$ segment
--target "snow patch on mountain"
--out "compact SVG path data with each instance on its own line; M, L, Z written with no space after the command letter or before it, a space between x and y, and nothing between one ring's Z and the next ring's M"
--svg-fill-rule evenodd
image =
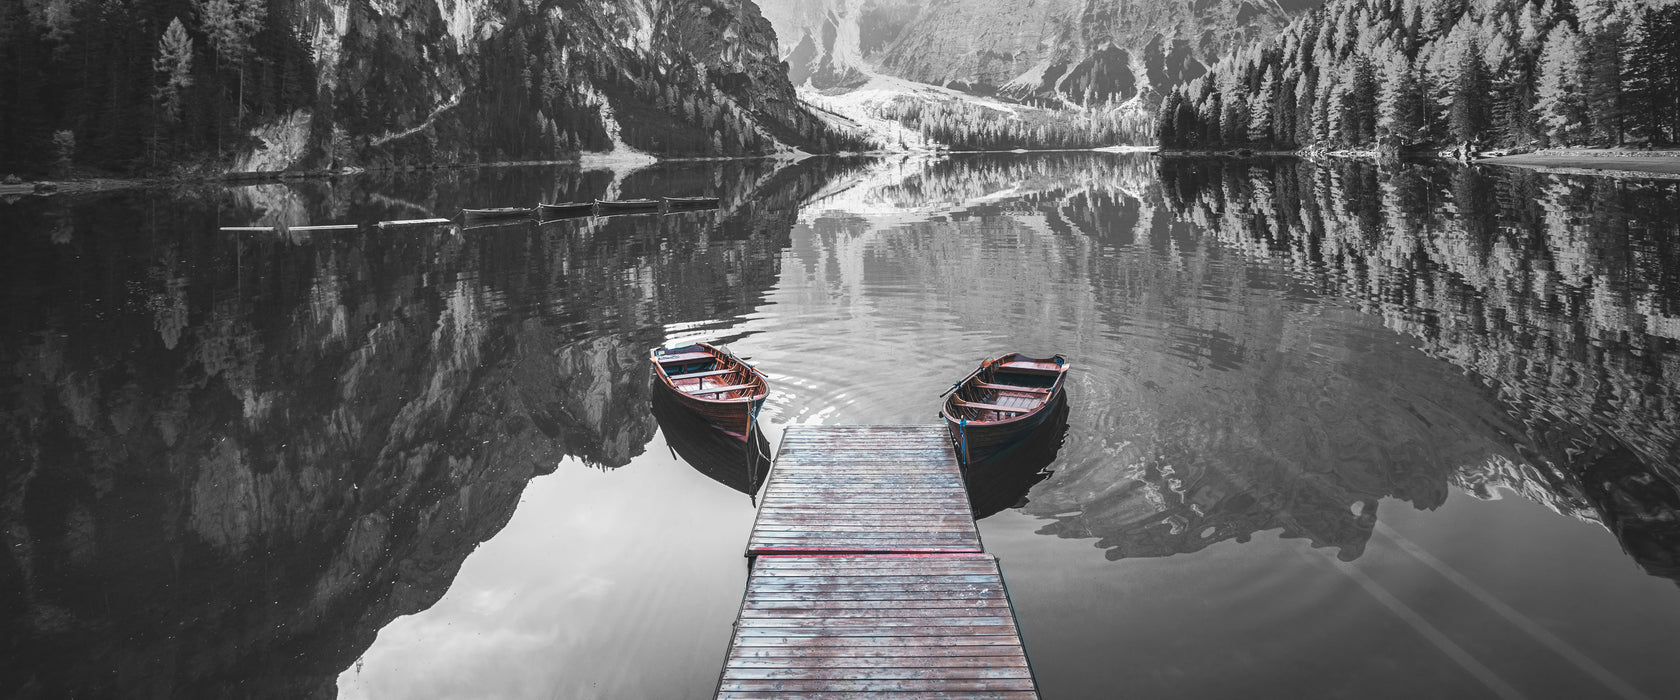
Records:
M579 156L580 167L587 170L609 170L620 174L646 167L657 161L655 157L628 145L622 137L622 126L610 102L591 86L586 86L583 91L596 106L599 112L602 126L612 147L606 152L583 152Z
M879 144L882 150L901 151L935 150L949 145L927 139L923 134L896 121L879 116L884 107L894 102L908 99L924 102L962 101L1012 117L1019 117L1024 108L1020 105L991 98L981 97L948 88L872 73L861 86L846 91L820 91L807 86L799 90L800 99L818 110L843 117L860 128Z

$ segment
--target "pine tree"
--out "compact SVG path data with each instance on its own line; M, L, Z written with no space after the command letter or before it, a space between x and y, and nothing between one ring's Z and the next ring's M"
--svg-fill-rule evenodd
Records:
M1487 76L1479 53L1473 41L1469 47L1457 56L1459 63L1453 85L1452 102L1449 114L1449 130L1454 140L1464 142L1477 142L1481 140L1486 124L1486 104L1489 89Z
M1247 138L1249 142L1257 144L1273 144L1276 140L1273 135L1274 114L1277 98L1277 82L1273 73L1268 71L1262 80L1259 89L1249 107L1249 120Z
M1177 89L1173 88L1168 91L1157 114L1155 126L1155 138L1158 145L1163 148L1177 148L1181 145L1178 140L1176 128L1177 115L1182 98Z
M1586 37L1587 57L1587 69L1585 73L1587 117L1592 129L1592 138L1603 143L1621 144L1624 136L1621 79L1622 43L1624 28L1618 20L1608 22L1599 30Z
M1249 111L1244 97L1240 94L1235 94L1223 100L1223 107L1220 120L1221 132L1221 139L1226 145L1233 146L1244 145L1247 141L1249 130Z
M1173 122L1173 134L1179 147L1193 147L1199 144L1195 137L1201 131L1196 120L1196 112L1185 95L1181 92Z
M1559 23L1548 35L1542 50L1534 111L1545 136L1553 144L1571 144L1580 142L1586 126L1586 120L1582 103L1583 98L1581 75L1583 52L1579 35L1566 23Z
M1313 142L1329 145L1339 145L1341 139L1343 122L1340 118L1339 99L1345 92L1336 72L1326 69L1322 74L1311 112Z
M251 38L262 29L267 12L266 0L193 0L200 17L201 26L217 56L218 62L233 63L238 69L237 123L241 123L244 111L244 70L246 59L252 51Z
M1378 143L1393 143L1401 147L1418 143L1426 139L1422 94L1415 72L1407 59L1403 55L1395 54L1384 66L1380 83L1377 128Z
M1223 113L1222 95L1217 92L1210 92L1199 103L1197 111L1197 120L1201 127L1199 142L1203 147L1216 147L1222 144L1221 118Z
M1306 73L1298 82L1294 97L1294 129L1292 140L1299 146L1309 145L1316 140L1316 127L1313 120L1316 97L1316 82L1314 73Z
M1377 86L1373 70L1368 60L1363 56L1356 56L1350 66L1346 98L1347 136L1350 143L1357 145L1367 144L1374 141L1377 104Z
M173 19L160 39L158 46L158 57L153 60L153 69L164 77L164 84L156 88L154 96L161 101L166 118L172 121L180 117L182 92L193 84L191 72L193 53L193 40L189 37L183 24L178 17Z
M1630 128L1635 136L1651 144L1673 143L1680 134L1680 63L1680 5L1671 5L1661 9L1648 9L1636 16L1626 36L1622 78L1624 103Z

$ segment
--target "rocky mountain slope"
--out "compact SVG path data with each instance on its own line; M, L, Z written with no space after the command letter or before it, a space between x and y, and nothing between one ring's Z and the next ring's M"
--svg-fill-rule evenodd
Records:
M188 3L95 3L67 0L53 3L7 3L0 16L0 166L9 171L166 169L171 163L212 161L221 169L260 170L453 161L547 160L624 149L671 155L764 154L796 148L814 152L845 147L849 142L799 104L781 63L771 27L750 0L235 0L224 5L251 22L221 25Z
M1118 2L1114 0L1041 0L1037 2L1010 2L1002 0L855 0L763 0L764 13L775 26L794 83L829 89L853 86L872 72L986 94L1001 93L1012 98L1084 104L1126 100L1148 90L1154 93L1204 73L1204 67L1230 46L1263 37L1284 25L1292 15L1318 4L1312 0L1245 0Z

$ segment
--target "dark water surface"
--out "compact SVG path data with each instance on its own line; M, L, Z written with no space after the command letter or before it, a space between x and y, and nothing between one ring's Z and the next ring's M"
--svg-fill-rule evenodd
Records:
M980 522L987 549L999 556L1045 697L1672 697L1680 673L1680 184L1481 169L1151 159L1147 156L1075 154L885 161L668 165L624 175L527 168L0 204L5 336L0 341L0 620L0 696L707 698L715 685L744 583L755 473L686 462L728 452L653 416L645 357L648 346L708 338L751 358L773 381L763 417L772 448L788 423L932 423L940 392L986 356L1013 350L1072 357L1067 437L1046 475L988 478L974 498L996 512ZM369 221L551 200L720 193L722 211L498 227L345 234L225 234L217 225Z

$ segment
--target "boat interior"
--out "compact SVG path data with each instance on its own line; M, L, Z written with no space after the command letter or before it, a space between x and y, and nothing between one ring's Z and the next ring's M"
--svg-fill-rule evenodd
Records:
M965 382L957 391L953 404L957 417L973 421L1000 421L1018 417L1032 412L1049 400L1063 372L1062 366L1053 361L1043 361L1019 357L1005 359Z
M679 391L703 399L725 399L750 397L755 393L756 385L749 369L740 363L715 356L698 349L688 351L670 353L658 356L660 370Z

